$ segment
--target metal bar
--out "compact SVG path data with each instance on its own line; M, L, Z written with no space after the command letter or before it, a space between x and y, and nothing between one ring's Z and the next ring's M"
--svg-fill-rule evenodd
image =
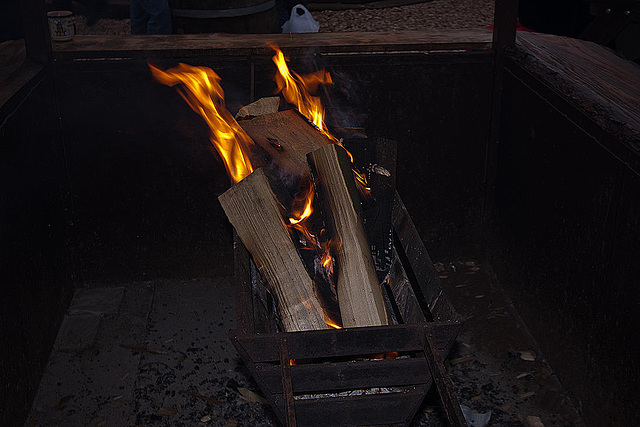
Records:
M434 342L434 337L433 330L426 329L424 337L424 353L431 372L449 425L453 427L458 427L467 426L457 397L454 392L454 386L446 371L445 367Z
M284 401L286 421L286 427L296 427L296 421L293 391L291 376L291 360L289 356L286 337L283 337L280 341L280 359L282 378L282 385L284 393Z

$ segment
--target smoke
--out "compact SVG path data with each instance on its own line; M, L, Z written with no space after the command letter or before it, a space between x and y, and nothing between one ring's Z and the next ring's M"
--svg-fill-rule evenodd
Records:
M345 72L338 70L330 70L334 84L324 88L324 102L326 113L326 120L328 127L335 130L336 136L346 138L365 137L364 123L366 122L367 116L364 109L361 94L364 90L361 82Z

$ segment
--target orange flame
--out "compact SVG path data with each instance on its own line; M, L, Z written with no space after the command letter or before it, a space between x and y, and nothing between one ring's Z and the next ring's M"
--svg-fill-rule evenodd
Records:
M314 209L312 207L314 195L314 189L312 184L310 182L309 188L303 192L294 200L293 205L291 210L292 218L289 218L290 223L295 225L300 223L309 218ZM302 209L295 205L299 205L301 204L303 205Z
M325 135L333 142L344 148L353 164L353 156L342 144L338 139L329 132L324 120L325 112L320 97L311 95L316 92L319 84L334 84L330 74L323 69L307 75L300 75L289 69L283 52L273 43L268 46L276 52L272 59L277 68L276 78L276 82L278 86L278 91L282 93L286 101L296 106L299 112L311 122ZM366 177L354 168L353 171L356 182L365 195L370 192Z
M180 63L177 67L164 71L150 65L149 66L155 79L161 83L170 86L180 84L179 93L192 109L203 117L211 131L210 140L221 157L229 176L234 183L240 181L252 172L253 168L249 159L250 148L254 143L238 124L226 108L224 100L224 92L220 85L220 77L212 70L206 67L192 66Z
M277 46L270 44L269 46L277 53L272 59L278 70L276 77L276 81L278 89L289 103L295 105L299 112L315 125L318 129L333 141L337 141L335 137L328 132L324 120L325 111L322 105L320 97L311 95L316 92L320 84L333 84L330 73L323 70L319 70L311 74L302 76L290 70L287 64L284 54Z

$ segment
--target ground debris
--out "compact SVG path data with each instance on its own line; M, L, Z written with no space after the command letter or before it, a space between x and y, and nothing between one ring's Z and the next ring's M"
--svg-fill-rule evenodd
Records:
M246 388L242 387L238 387L237 390L241 395L241 399L247 402L252 403L257 403L266 404L268 403L265 398L264 398L256 393Z
M531 391L532 392L527 392L519 394L519 398L521 399L525 399L532 396L536 394L535 392Z
M177 409L168 407L160 407L158 411L157 410L157 415L164 416L172 416L178 413Z
M529 351L524 351L520 352L520 357L522 360L529 361L534 361L536 360L536 356L533 352Z
M544 427L544 425L540 417L534 416L527 416L524 421L525 426L528 427Z
M452 359L448 362L452 365L455 365L467 363L474 361L476 359L473 357L461 357L459 358Z
M67 395L67 396L61 398L56 406L56 409L61 410L65 409L69 402L70 401L71 395Z
M199 399L204 401L209 404L222 405L224 405L224 403L212 397L193 392L186 390L180 390L180 394L181 394Z
M120 344L120 347L127 349L135 350L147 353L156 354L165 354L168 352L144 346L132 344Z

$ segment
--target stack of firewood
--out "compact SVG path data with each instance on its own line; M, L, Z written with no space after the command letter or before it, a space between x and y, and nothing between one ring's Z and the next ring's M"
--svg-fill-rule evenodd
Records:
M278 111L277 98L266 98L242 109L237 117L240 125L258 147L256 158L251 160L256 170L219 197L219 201L241 240L251 254L261 275L275 299L284 330L295 331L325 329L330 327L321 298L298 250L297 233L292 228L283 205L275 194L280 194L285 181L312 182L315 195L335 265L332 277L336 292L342 327L378 326L388 324L388 314L363 224L360 199L349 155L341 145L321 132L294 110ZM308 230L309 234L318 235L320 230Z

